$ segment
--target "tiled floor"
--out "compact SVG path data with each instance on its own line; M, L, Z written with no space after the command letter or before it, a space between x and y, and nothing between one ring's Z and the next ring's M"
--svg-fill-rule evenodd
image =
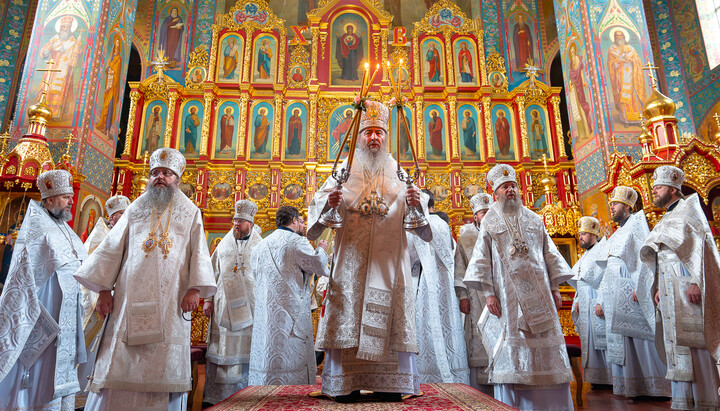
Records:
M670 410L670 401L664 401L642 400L635 401L613 395L611 390L592 390L590 384L584 384L583 391L583 407L578 407L576 399L574 397L576 409L581 410L620 410L647 411ZM202 390L200 387L204 387L205 371L204 365L200 365L198 371L198 392L195 393L192 403L192 411L201 411L202 397ZM571 391L575 397L575 382L571 383Z

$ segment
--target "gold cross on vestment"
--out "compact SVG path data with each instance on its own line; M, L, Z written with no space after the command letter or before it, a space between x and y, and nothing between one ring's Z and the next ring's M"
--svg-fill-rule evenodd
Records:
M651 85L653 89L657 88L657 79L654 74L654 70L658 70L658 67L653 65L653 63L649 61L648 64L642 69L649 71L649 77L651 81Z
M716 113L713 116L713 117L715 120L718 127L720 127L720 114Z

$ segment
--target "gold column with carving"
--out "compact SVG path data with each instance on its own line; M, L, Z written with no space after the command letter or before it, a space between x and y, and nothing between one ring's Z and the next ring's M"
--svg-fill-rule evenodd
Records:
M477 29L477 40L478 56L485 56L484 41L484 31ZM479 67L480 67L481 84L485 85L489 84L487 76L486 59L483 57L480 61ZM480 23L478 21L477 26L480 26Z
M518 110L520 125L521 136L523 155L524 156L520 158L530 157L529 141L525 116L525 97L518 94L515 98Z
M425 149L424 132L424 128L420 125L424 124L423 117L423 97L419 95L415 99L416 130L417 130L416 144L417 152L416 152L418 159L425 159Z
M311 74L310 81L317 81L317 62L318 46L320 31L319 27L316 26L311 29L312 34L311 55Z
M318 100L317 92L310 94L310 105L308 127L309 125L309 130L316 130L317 124ZM317 153L316 148L316 133L308 133L308 149L309 147L308 156L310 158L316 158Z
M278 67L277 83L281 84L285 83L284 79L285 69L284 71L286 56L286 48L281 46L280 50L277 68ZM283 45L287 44L287 37L284 31L280 31L280 44L284 44Z
M137 108L137 103L140 98L140 93L134 89L130 94L130 99L131 99L128 118L124 149L122 155L130 155L130 152L133 138L135 121L136 114Z
M281 129L281 120L283 108L283 95L278 93L274 96L275 104L275 113L273 125L272 155L275 157L280 157Z
M488 96L484 96L482 99L482 108L484 120L485 130L487 149L487 158L495 158L495 153L493 136L491 114L491 106L490 108L491 98Z
M247 110L249 99L249 94L243 93L241 97L240 115L238 141L237 153L238 157L244 157L246 154L245 150L246 146L247 114Z
M557 140L560 156L561 157L568 157L565 149L564 138L561 121L560 114L560 107L559 109L560 97L558 96L552 96L551 99L551 103L553 107L555 125L556 129Z
M240 60L243 65L243 73L242 78L240 82L250 82L250 72L251 62L244 59L250 60L251 52L250 48L251 46L251 41L246 41L242 56Z
M421 62L420 57L419 46L419 42L417 37L413 35L413 39L414 61L417 62ZM421 63L419 64L413 64L414 72L414 83L419 85L421 82L420 71L420 67ZM423 123L418 123L421 124Z
M213 35L212 33L211 51L209 63L209 70L208 68L207 78L209 82L215 82L215 76L217 56L217 44L220 27L214 24L212 27Z
M457 119L457 96L450 96L448 98L450 121L450 128L452 149L452 153L453 153L451 158L456 159L460 159L459 142L459 135Z
M446 73L447 79L447 83L450 87L455 85L455 72L454 67L452 47L451 43L450 34L448 33L444 35L445 45L445 51L447 72ZM416 60L419 62L422 60Z
M165 130L164 143L164 147L170 147L171 142L175 128L175 109L176 105L179 95L176 91L172 91L169 93L168 112L166 122Z
M381 37L382 57L381 62L384 63L388 60L388 44L389 30L386 28L382 28L380 32L381 33ZM385 82L389 82L387 66L384 64L382 64L382 80Z
M214 97L213 92L206 92L204 95L204 110L202 130L201 138L200 153L201 156L207 156L208 150L208 146L210 125L210 121L212 105Z

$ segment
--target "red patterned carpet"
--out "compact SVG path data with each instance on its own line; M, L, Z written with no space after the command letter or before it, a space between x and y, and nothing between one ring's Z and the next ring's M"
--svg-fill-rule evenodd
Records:
M409 411L436 410L512 410L514 409L464 384L421 384L423 396L407 399L401 403L371 402L363 402L352 404L339 404L325 398L315 398L308 396L311 392L320 390L320 385L276 386L250 386L238 392L210 409L215 411L236 410L324 410L328 409L339 410L405 410Z

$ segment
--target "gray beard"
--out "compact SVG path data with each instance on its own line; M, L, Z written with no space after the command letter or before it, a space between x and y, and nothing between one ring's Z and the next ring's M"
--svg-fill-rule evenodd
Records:
M386 166L390 163L390 157L388 156L386 144L383 144L378 151L372 151L363 144L361 144L356 146L356 164L360 165L364 167L373 174L380 170L384 170Z
M47 209L48 212L50 216L57 220L65 222L72 220L72 215L70 211L61 208L59 209Z
M498 202L500 206L502 213L506 215L517 215L523 206L518 197L516 196L513 200L501 198L503 197L498 197Z
M68 30L61 30L58 34L58 36L61 41L65 41L69 39L72 35L72 32Z
M152 186L148 182L145 193L142 197L144 201L140 204L144 208L150 208L160 212L172 201L176 193L180 192L178 185L168 186Z

